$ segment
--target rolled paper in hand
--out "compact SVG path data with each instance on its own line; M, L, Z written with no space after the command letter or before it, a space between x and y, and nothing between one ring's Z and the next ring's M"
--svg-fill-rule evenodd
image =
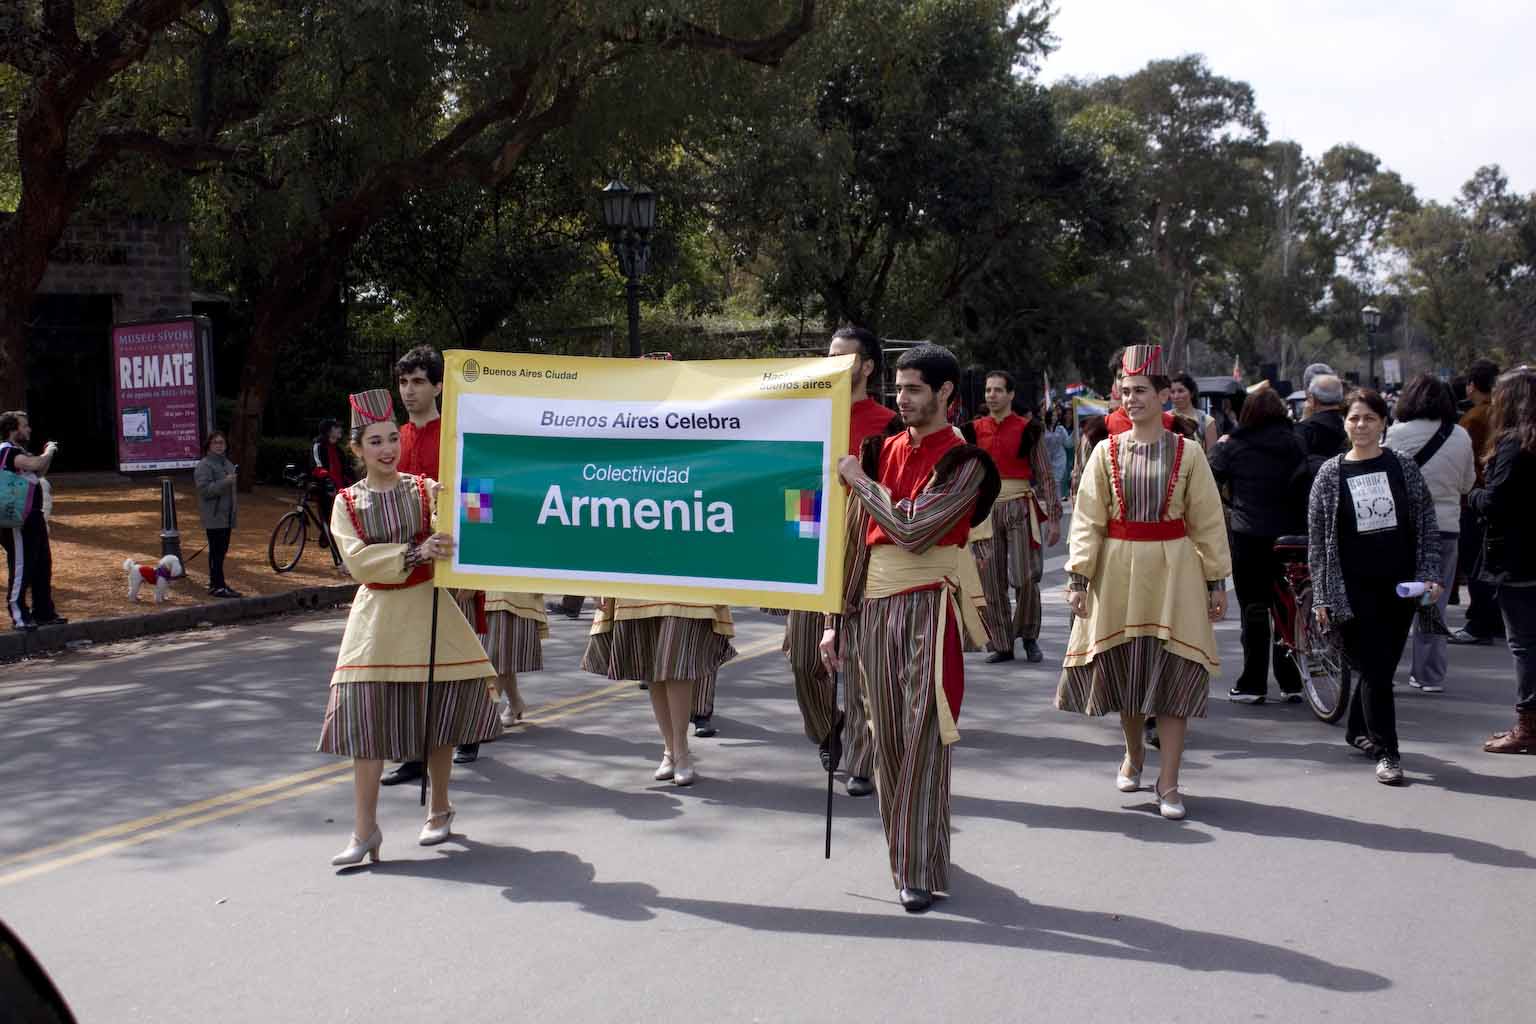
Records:
M1396 587L1396 593L1399 598L1409 599L1422 597L1427 591L1427 584L1421 581L1399 583Z

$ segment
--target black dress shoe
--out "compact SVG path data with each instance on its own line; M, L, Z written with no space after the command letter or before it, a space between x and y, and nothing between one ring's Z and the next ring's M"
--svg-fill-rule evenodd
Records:
M694 719L694 734L696 737L707 738L717 736L717 729L713 726L711 717L702 717Z
M1160 739L1157 728L1155 717L1148 717L1145 724L1145 743L1149 746L1155 749L1160 749Z
M909 913L922 913L927 911L933 903L933 894L927 890L912 888L902 888L899 893L899 899L905 911Z
M1039 663L1043 661L1043 653L1036 640L1023 640L1023 648L1027 661L1031 663Z
M850 797L862 797L870 795L874 791L874 787L870 779L864 777L852 776L847 780L846 791Z
M989 654L984 660L986 664L993 664L1011 661L1015 659L1015 656L1011 649L1006 651L995 651Z
M424 773L422 761L406 761L382 777L380 785L391 786L413 782L421 779Z
M457 745L452 761L456 764L465 764L475 762L479 755L480 743Z

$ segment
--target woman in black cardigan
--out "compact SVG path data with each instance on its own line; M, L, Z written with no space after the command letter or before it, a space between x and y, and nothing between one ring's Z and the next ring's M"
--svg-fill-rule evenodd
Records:
M1498 585L1498 599L1516 675L1516 723L1511 730L1494 734L1483 746L1490 753L1536 754L1536 538L1530 531L1529 520L1536 503L1536 372L1522 366L1501 376L1495 385L1490 413L1491 451L1486 454L1485 486L1469 493L1468 506L1485 521L1483 578Z

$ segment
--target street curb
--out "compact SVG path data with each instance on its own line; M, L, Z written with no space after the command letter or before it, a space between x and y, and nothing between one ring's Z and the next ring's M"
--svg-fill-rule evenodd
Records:
M303 588L280 594L248 597L140 615L85 620L54 626L46 626L30 632L11 631L0 635L0 662L17 660L36 655L65 649L71 642L84 641L100 644L194 629L203 623L221 625L296 611L329 608L351 601L357 590L357 583Z

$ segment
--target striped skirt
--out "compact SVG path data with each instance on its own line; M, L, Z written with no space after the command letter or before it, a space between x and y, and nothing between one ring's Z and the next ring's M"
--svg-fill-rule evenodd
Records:
M350 682L331 685L318 752L363 759L415 760L421 754L426 684L387 682ZM483 679L437 682L432 685L432 731L428 739L429 749L496 739L502 730Z
M504 611L487 612L487 633L483 640L487 655L499 675L542 671L543 665L539 623Z
M1137 637L1097 655L1089 664L1062 669L1054 706L1060 710L1096 716L1125 711L1135 714L1190 718L1206 717L1210 675L1207 667L1169 652L1157 637Z
M714 632L712 620L667 616L617 621L609 632L590 635L581 663L584 671L615 680L633 680L638 682L685 681L707 684L712 699L715 677L720 667L737 655L729 639Z

